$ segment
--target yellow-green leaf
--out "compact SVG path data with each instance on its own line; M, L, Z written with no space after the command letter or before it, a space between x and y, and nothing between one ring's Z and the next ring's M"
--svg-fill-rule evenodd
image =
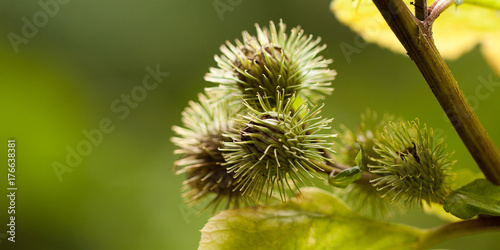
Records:
M373 249L417 249L419 242L427 231L425 230L397 224L391 224L368 219L356 214L334 195L325 191L315 188L306 188L295 198L286 203L265 207L246 208L224 211L213 217L209 221L201 231L202 233L199 249L341 249Z
M458 5L462 3L471 4L485 7L495 9L500 9L500 0L457 0L454 2Z
M459 6L452 6L443 12L436 20L433 25L433 35L435 43L441 54L446 59L455 59L470 50L479 43L483 43L483 53L493 68L500 74L500 61L498 44L500 43L500 17L497 10L469 4L463 4ZM331 8L337 18L352 29L367 41L389 49L396 52L406 54L406 52L383 18L376 7L371 0L333 0ZM404 0L410 9L414 11L414 7L409 4L414 0ZM428 1L429 6L434 1Z

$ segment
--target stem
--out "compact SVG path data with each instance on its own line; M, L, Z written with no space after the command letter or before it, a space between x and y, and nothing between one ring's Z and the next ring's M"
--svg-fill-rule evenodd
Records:
M430 230L420 241L419 248L423 249L427 249L435 245L444 241L463 236L486 232L492 231L496 231L500 230L500 217L491 217L487 218L481 218L470 220L463 221L452 223Z
M439 15L450 6L453 2L453 0L439 0L434 2L431 6L429 6L428 10L430 13L426 19L423 21L425 21L424 25L430 28Z
M363 172L362 178L357 181L358 182L362 182L371 183L369 182L377 177L368 172ZM332 164L332 165L337 168L339 172L346 169L351 168L351 166L349 166L336 162Z
M500 186L500 153L478 119L469 103L460 89L450 70L439 53L434 44L430 30L425 27L411 12L403 1L399 0L372 0L379 10L392 30L408 52L409 57L413 60L419 69L462 140L481 170L489 181Z
M425 0L415 0L415 15L420 21L424 21L428 16L427 1Z
M318 170L319 173L325 173L329 176L332 172L337 173L352 167L337 162L325 164L322 163L317 161L311 161L318 167L324 171ZM375 177L372 173L363 172L363 176L357 181L370 183L370 180L374 179Z

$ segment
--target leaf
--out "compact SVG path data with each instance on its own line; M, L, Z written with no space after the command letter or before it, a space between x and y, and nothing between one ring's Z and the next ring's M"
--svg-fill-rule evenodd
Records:
M460 6L450 7L439 16L434 23L432 31L435 43L444 59L456 59L473 48L481 42L483 55L487 58L491 66L500 76L500 61L497 56L500 32L500 16L496 10L470 4L461 4ZM368 42L374 43L398 53L406 54L406 51L397 39L371 0L333 0L330 7L339 21L347 25ZM496 0L469 0L469 2L475 1L485 3L498 4L500 1ZM354 45L349 44L343 47L344 56L350 56L352 52L346 50ZM415 8L409 4L414 0L403 0L411 10ZM427 3L432 4L432 0ZM496 53L493 51L497 49Z
M202 233L199 249L341 249L373 249L417 249L419 241L427 231L425 230L397 224L390 224L368 219L356 214L334 195L325 191L315 188L306 188L301 190L302 196L298 196L286 203L264 207L245 208L233 210L226 210L211 218L201 231Z
M485 7L495 9L500 9L500 0L456 0L455 2L458 6L460 4L463 3L471 4ZM461 1L460 2L458 5L457 3L457 1Z
M355 158L355 162L357 166L361 166L361 168L365 168L363 160L365 154L364 149L361 143L358 143L358 144L360 148L360 150Z
M345 188L346 187L350 184L358 180L362 177L363 173L361 169L357 166L354 167L346 169L335 175L334 174L333 176L334 172L331 173L333 174L329 177L328 182L330 185L341 188Z
M462 219L469 219L479 214L482 214L496 216L500 216L500 186L497 186L485 179L478 179L454 191L450 194L445 202L444 209L448 212Z

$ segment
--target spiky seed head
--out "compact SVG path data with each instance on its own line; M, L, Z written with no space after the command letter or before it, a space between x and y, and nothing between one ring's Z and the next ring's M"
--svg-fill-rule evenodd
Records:
M329 128L328 125L332 119L325 119L319 116L320 107L310 110L307 104L303 103L294 109L295 96L284 99L282 94L278 94L276 107L270 103L268 99L258 96L260 108L255 109L247 104L250 111L247 115L241 116L238 122L239 130L235 131L230 135L233 141L224 143L224 156L229 173L233 173L238 182L237 190L251 196L260 197L264 193L267 200L271 197L274 191L278 192L282 201L286 200L286 190L295 190L307 177L320 176L316 173L323 170L316 164L330 161L324 154L331 151L332 143L328 140L335 135L320 133Z
M326 94L330 94L333 90L330 85L336 74L335 70L330 70L328 66L333 60L327 60L318 55L326 46L318 46L320 38L315 39L311 36L306 36L300 27L293 28L287 35L285 24L280 21L278 30L271 20L269 28L262 28L256 24L257 36L252 36L246 30L242 33L243 41L236 39L234 45L228 41L221 48L222 55L214 56L219 68L210 68L210 72L205 76L205 80L219 84L217 88L243 98L254 108L258 108L257 94L270 99L270 103L276 105L277 93L283 93L286 98L296 93L309 101L316 102Z
M428 129L426 125L421 126L418 119L410 122L390 123L389 128L386 128L382 141L376 141L375 151L381 156L373 160L377 163L369 166L370 172L380 177L372 180L373 185L383 192L385 196L390 196L393 201L402 200L408 205L415 203L421 205L423 200L428 203L435 202L442 204L447 196L451 191L451 179L452 175L450 171L451 167L454 163L450 158L451 154L445 152L446 145L443 145L442 139L435 143L432 129Z
M182 114L183 127L175 126L171 129L179 136L171 138L172 141L178 148L173 152L181 156L174 164L177 174L186 174L186 179L183 183L184 197L189 205L193 205L204 200L208 200L211 197L207 207L212 206L215 212L220 206L225 206L225 208L231 208L246 205L249 201L248 197L242 196L242 192L236 189L236 183L234 177L234 173L228 173L226 169L225 161L219 148L223 147L223 142L233 141L230 138L223 135L229 131L233 118L240 108L232 106L231 108L227 107L227 103L221 100L221 98L218 94L209 92L205 95L199 94L199 102L193 102L192 100Z

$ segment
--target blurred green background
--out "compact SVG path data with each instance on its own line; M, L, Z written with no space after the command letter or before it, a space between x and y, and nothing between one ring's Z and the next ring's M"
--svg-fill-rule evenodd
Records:
M281 17L290 28L300 24L307 34L319 35L328 46L323 55L334 60L332 66L338 72L333 95L327 98L323 115L335 118L334 127L342 123L352 127L359 121L359 114L369 107L380 112L388 112L412 119L416 117L442 132L459 162L456 169L470 169L470 174L462 182L479 174L474 162L457 136L425 82L409 58L372 45L365 45L357 35L339 23L329 9L327 0L306 1L222 0L215 1L169 0L124 1L96 0L81 1L43 0L39 2L53 4L48 14L40 14L44 9L38 1L3 0L0 4L0 98L2 151L7 153L7 139L17 139L16 244L7 241L7 171L4 167L0 179L3 189L0 204L0 249L196 249L200 236L200 230L209 218L208 214L197 215L197 208L187 208L180 196L182 176L176 176L172 168L174 161L171 126L180 123L181 110L205 87L213 86L202 79L208 68L216 65L213 59L223 41L241 37L241 31L248 30L253 34L255 22L265 27L271 19L277 23ZM474 96L481 77L499 82L476 48L459 59L449 63L466 95ZM127 115L112 109L112 104L141 84L149 66L169 73L155 89L149 91ZM111 121L114 131L103 134L101 142L91 146L78 164L58 176L53 167L56 162L66 165L68 148L75 149L88 138L82 132L98 129L103 119ZM493 92L489 98L478 103L476 111L490 135L500 145L500 121L497 108L500 104L499 92ZM438 248L466 249L497 249L500 233L467 237L441 244ZM394 220L424 227L440 225L443 221L414 209L408 216L398 216ZM8 34L22 35L27 19L40 25L36 30L24 30L29 37L13 47ZM356 48L356 52L346 57L340 48L347 44ZM218 12L213 3L221 3L228 7L224 13Z

